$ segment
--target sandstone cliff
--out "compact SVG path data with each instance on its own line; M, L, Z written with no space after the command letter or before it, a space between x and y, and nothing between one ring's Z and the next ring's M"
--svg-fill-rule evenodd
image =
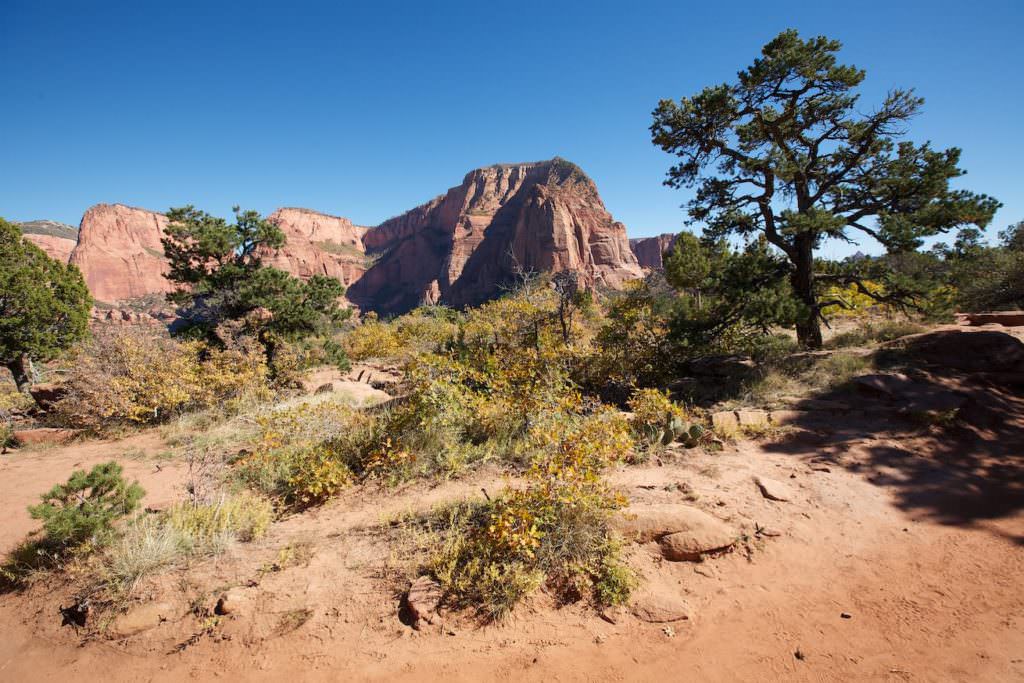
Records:
M368 253L380 253L379 260L350 288L349 297L363 308L391 313L406 311L425 301L460 306L476 304L499 294L503 287L512 285L520 272L575 270L587 286L620 287L625 281L643 276L641 269L629 248L623 224L614 221L605 208L591 179L573 164L558 158L545 162L498 165L474 170L444 195L368 231L364 239Z
M425 301L461 307L476 304L498 295L524 272L574 270L586 286L617 288L643 274L626 237L625 228L608 213L592 180L573 164L558 158L545 162L498 165L470 171L460 186L372 229L355 225L348 219L295 208L280 208L268 217L284 231L287 242L280 251L264 253L265 263L306 279L317 273L337 278L348 287L348 297L363 309L391 313L404 312ZM160 296L173 288L164 276L168 269L160 240L168 221L163 214L125 206L100 204L89 209L82 220L77 243L69 260L80 268L95 299L110 304Z
M299 208L280 208L267 218L284 232L287 242L280 251L263 253L264 263L304 278L317 274L338 278L346 287L350 285L367 270L369 262L363 240L367 228L353 224L350 220Z
M661 269L663 265L663 254L675 244L676 235L671 233L665 233L654 237L630 239L629 246L642 267L652 269Z
M79 230L79 240L70 257L70 262L79 267L94 298L102 302L112 303L170 291L172 287L165 277L168 267L160 240L167 223L166 217L159 213L117 204L100 204L90 208L83 216Z
M59 222L48 220L34 220L17 224L26 239L42 249L47 255L56 260L67 263L77 242L77 230L73 227Z

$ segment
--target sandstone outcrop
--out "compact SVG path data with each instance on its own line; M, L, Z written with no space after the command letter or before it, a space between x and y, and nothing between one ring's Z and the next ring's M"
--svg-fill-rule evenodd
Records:
M173 288L165 276L168 266L160 240L168 220L164 215L152 211L120 205L99 204L90 208L83 216L79 230L79 240L70 257L70 262L79 267L94 298L107 303L129 300L169 291Z
M282 230L286 237L286 244L279 251L263 253L264 263L305 279L318 274L336 278L347 287L362 276L370 262L363 240L367 228L355 225L348 219L299 208L280 208L267 218Z
M19 227L26 239L42 249L49 257L62 262L67 263L77 242L77 230L73 227L59 222L48 220L37 220L18 223Z
M641 267L654 270L663 268L663 254L673 247L677 235L670 233L665 233L654 237L629 239L629 246Z
M367 252L381 257L350 290L350 298L362 308L390 313L403 312L423 303L443 303L458 307L481 303L514 284L520 273L569 270L579 273L584 286L621 287L626 281L642 277L642 272L628 245L624 225L613 220L600 199L594 182L573 164L558 158L545 162L497 165L470 171L461 184L433 200L368 231L364 239Z
M266 263L303 278L319 274L338 278L348 289L348 298L363 309L391 313L402 313L422 303L442 303L457 307L478 304L500 294L524 273L571 271L579 273L582 286L616 288L644 274L627 241L624 225L615 221L603 205L594 182L575 165L557 158L544 162L497 165L470 171L461 184L431 201L371 229L356 225L348 219L299 208L282 208L267 217L284 231L287 242L282 249L262 254ZM164 214L117 204L99 204L89 209L83 217L70 261L80 268L95 299L108 305L160 296L174 288L165 278L168 268L160 240L168 223ZM115 313L102 316L105 322L133 322Z

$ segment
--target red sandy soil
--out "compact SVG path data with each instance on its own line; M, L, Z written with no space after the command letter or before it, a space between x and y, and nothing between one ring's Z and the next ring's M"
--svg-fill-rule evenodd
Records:
M791 435L730 446L723 452L679 451L642 466L622 468L610 476L635 501L688 503L702 508L748 535L734 552L699 563L659 561L647 547L630 546L628 559L650 581L677 591L693 607L693 618L664 627L618 613L612 624L582 604L558 608L540 595L500 624L483 626L465 616L447 615L445 622L416 631L398 620L398 595L408 584L380 523L390 516L503 486L493 471L433 487L420 483L393 490L354 490L321 509L276 523L267 538L145 584L137 598L186 601L198 593L211 605L224 587L250 584L256 608L203 634L200 619L189 615L125 640L88 639L60 622L57 606L71 602L58 583L0 597L0 680L197 680L622 681L626 680L801 681L1024 681L1024 500L1021 494L1024 446L1019 429L1021 399L1003 395L1013 412L1004 431L964 433L898 426L878 418L843 419L842 425L811 425ZM3 456L0 477L1 546L8 548L33 526L24 509L34 496L70 472L128 450L161 451L158 435L151 431L120 442L72 445L43 452ZM183 469L130 459L124 463L154 498L165 498L184 477ZM308 564L271 572L259 571L296 540L313 548ZM756 474L784 482L795 494L790 502L766 501L752 480ZM757 525L780 532L780 536L758 537Z

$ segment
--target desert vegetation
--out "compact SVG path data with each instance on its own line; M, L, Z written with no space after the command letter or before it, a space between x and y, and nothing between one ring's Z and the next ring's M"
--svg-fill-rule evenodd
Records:
M1011 226L991 244L981 234L999 205L994 198L949 187L960 174L959 153L900 140L901 128L923 105L911 91L894 90L873 114L861 114L855 90L866 74L837 62L838 42L783 32L737 80L657 107L651 129L654 144L680 158L666 184L698 187L688 211L703 233L682 231L664 256L664 267L611 289L574 271L516 273L515 283L479 305L452 308L430 300L402 315L351 314L340 280L317 273L303 279L264 262L286 243L282 229L256 212L236 209L233 223L189 206L170 210L163 242L176 317L168 329L87 327L91 299L77 267L55 262L0 220L0 354L13 379L0 392L0 446L7 447L26 424L92 445L156 433L162 449L153 466L177 465L186 474L172 501L145 508L145 491L114 459L80 470L41 494L27 512L40 526L0 564L0 595L59 585L76 600L63 617L100 633L168 576L176 576L206 634L229 610L225 592L212 610L188 580L189 570L357 499L382 501L469 481L480 490L362 522L360 532L387 540L395 557L373 579L394 582L408 604L410 586L425 586L438 608L497 623L536 598L598 614L609 623L653 578L631 562L633 545L658 546L658 560L697 562L739 551L749 560L780 532L757 523L739 530L707 512L730 505L727 492L678 513L692 516L668 530L637 523L636 488L655 501L701 500L686 480L624 485L632 473L660 467L690 468L712 483L723 476L715 456L744 439L783 441L816 402L831 417L857 389L887 396L888 411L912 420L913 438L944 438L957 429L962 396L929 394L899 407L893 386L934 383L937 363L914 364L915 341L959 312L1024 307L1024 223ZM821 242L863 232L885 246L885 254L830 261L817 256ZM259 577L311 559L290 543L259 569ZM759 501L789 502L787 486L758 475ZM346 395L364 376L388 378L369 402ZM586 179L579 167L559 159L554 165L574 183ZM684 619L644 607L643 618L657 624ZM281 618L297 629L311 615L300 609ZM955 231L953 246L922 241ZM357 257L364 252L334 244L333 250ZM666 538L697 528L700 538ZM803 438L825 439L808 427Z

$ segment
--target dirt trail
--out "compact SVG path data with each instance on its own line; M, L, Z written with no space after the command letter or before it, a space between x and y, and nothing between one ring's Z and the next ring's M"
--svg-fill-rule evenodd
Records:
M637 502L691 502L730 523L750 537L747 547L700 564L660 562L644 547L630 547L630 561L646 575L675 586L693 608L695 618L665 627L619 616L611 624L581 605L555 609L540 596L503 624L481 627L459 618L417 632L399 622L396 609L401 580L392 575L396 562L378 525L387 516L500 487L503 478L491 472L434 487L418 484L394 491L354 490L322 509L285 520L261 543L241 547L192 569L188 577L213 589L256 581L257 614L227 620L215 636L203 635L178 652L198 628L193 621L170 622L130 640L81 642L73 631L59 626L56 609L61 596L42 592L0 596L0 680L42 680L57 676L78 680L434 680L621 681L625 680L988 681L1024 680L1024 499L984 512L978 501L957 500L972 519L950 517L944 499L908 498L907 491L925 472L931 485L952 466L928 456L932 437L926 434L898 439L853 423L823 441L744 442L717 455L688 450L645 466L619 469L611 478ZM160 448L154 436L141 435L133 444L90 444L27 456L0 469L0 515L18 525L25 501L77 463L133 448ZM308 564L270 573L258 571L283 548L300 541L314 550ZM791 502L766 501L752 481L755 475L782 481L794 494ZM1019 477L1019 458L986 451L984 455L1001 463L1003 477ZM960 461L973 459L985 446L964 441L955 449ZM167 468L143 484L149 487L184 476ZM183 576L174 575L152 590L170 596ZM955 477L947 482L969 496L976 482ZM35 481L29 472L46 458L47 475ZM756 527L771 527L778 537L756 538ZM127 461L143 477L148 463ZM4 528L5 539L21 532Z
M27 506L39 502L39 495L56 484L66 481L73 471L92 468L96 464L115 460L121 464L127 478L139 480L146 492L143 506L160 507L180 498L186 469L184 461L162 459L161 454L165 449L158 430L149 430L118 440L92 441L59 447L43 447L12 451L0 457L0 517L4 521L0 528L0 554L5 554L24 539L29 532L39 528L39 523L31 519L26 510Z

